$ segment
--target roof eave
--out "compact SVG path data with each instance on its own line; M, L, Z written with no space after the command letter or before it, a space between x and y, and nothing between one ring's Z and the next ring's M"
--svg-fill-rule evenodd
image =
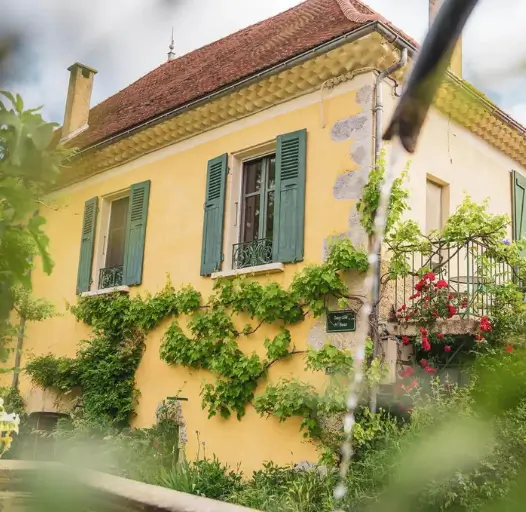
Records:
M253 74L214 91L202 97L169 110L128 129L119 132L79 150L76 156L110 144L130 135L144 128L165 120L177 115L189 109L197 107L207 102L220 97L242 87L245 87L268 76L295 66L318 55L365 36L373 32L377 29L379 22L372 21L358 28L352 30L336 38L314 47L307 51L293 57L283 62Z

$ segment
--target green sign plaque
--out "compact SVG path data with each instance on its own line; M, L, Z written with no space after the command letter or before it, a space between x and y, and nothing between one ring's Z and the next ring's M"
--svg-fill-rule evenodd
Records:
M331 311L327 312L327 329L326 329L328 333L346 332L354 332L356 329L356 315L354 311L350 310L341 310L337 311Z

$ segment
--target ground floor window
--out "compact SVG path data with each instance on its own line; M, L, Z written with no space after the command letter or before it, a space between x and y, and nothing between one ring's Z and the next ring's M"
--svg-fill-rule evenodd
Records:
M68 415L57 413L40 412L38 413L33 413L29 415L28 422L31 432L25 443L25 457L30 460L49 461L55 460L55 437L52 435L56 427L59 420L69 418Z

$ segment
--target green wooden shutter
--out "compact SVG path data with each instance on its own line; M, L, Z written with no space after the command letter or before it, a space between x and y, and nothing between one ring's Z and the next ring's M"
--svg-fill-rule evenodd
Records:
M201 263L201 269L200 274L203 276L211 275L214 271L220 271L223 258L223 233L225 206L226 179L228 167L228 155L224 154L213 159L208 162L206 189L206 200L204 206L204 216L202 246Z
M526 238L526 177L513 170L513 234L515 240L521 240Z
M131 286L134 285L140 285L142 281L142 276L148 208L150 185L150 180L132 185L130 191L130 204L129 204L125 246L123 276L123 284Z
M98 204L98 197L90 198L85 204L82 228L81 243L77 281L77 294L84 292L89 291L91 283L92 273L92 267L94 243Z
M304 242L305 194L306 166L306 130L298 131L278 136L277 141L276 172L273 253L273 260L279 262L295 262L303 260Z

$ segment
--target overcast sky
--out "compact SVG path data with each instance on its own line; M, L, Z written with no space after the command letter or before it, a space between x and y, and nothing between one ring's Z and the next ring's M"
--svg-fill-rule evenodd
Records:
M95 0L84 1L64 0L0 0L0 35L10 31L22 32L24 36L8 74L1 77L2 86L21 93L30 106L45 105L45 117L58 122L62 122L68 79L67 67L77 60L98 69L92 100L93 105L122 89L166 60L172 25L175 33L176 53L180 55L300 3L296 0ZM482 0L464 33L464 75L512 116L526 126L526 42L524 36L526 21L526 0ZM428 20L427 0L367 0L369 5L420 42L427 31Z

